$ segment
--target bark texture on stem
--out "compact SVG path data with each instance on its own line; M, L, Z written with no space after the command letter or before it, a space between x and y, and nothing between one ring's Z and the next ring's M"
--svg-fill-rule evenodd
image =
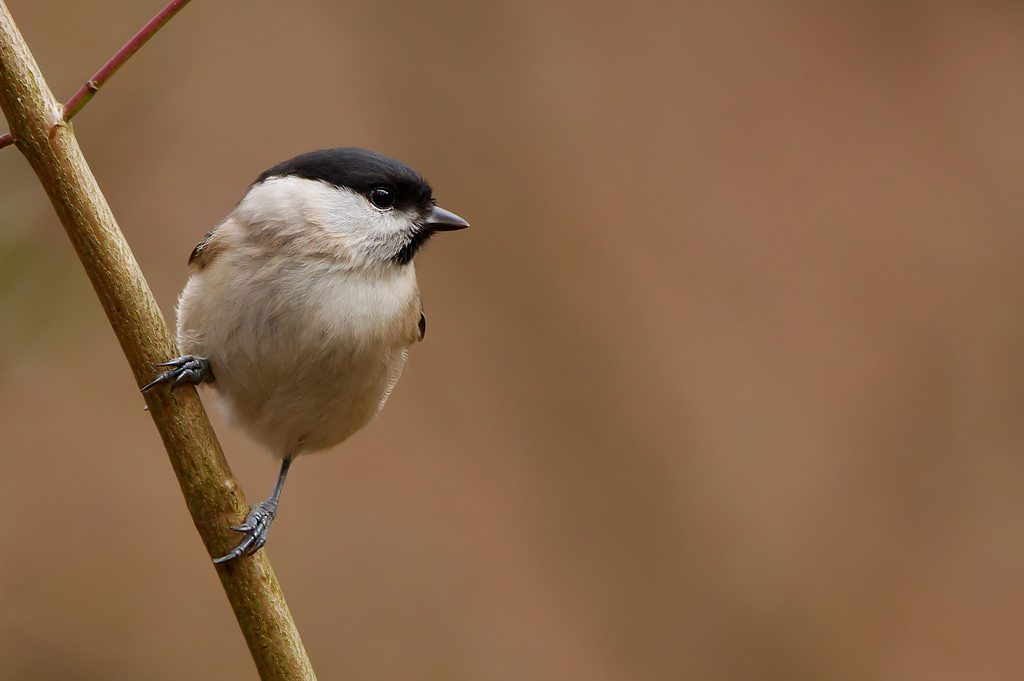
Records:
M191 0L172 0L163 9L148 22L90 78L80 87L64 105L64 120L69 121L95 96L98 91L138 50L185 6ZM0 149L15 142L11 133L5 133L0 136Z
M80 149L70 123L63 121L64 108L54 97L4 3L0 0L0 104L19 148L33 168L50 199L96 291L140 387L151 378L155 364L177 355L176 349L150 289ZM232 475L197 394L193 387L184 387L173 394L160 389L144 396L152 417L163 440L193 520L210 556L225 554L237 540L227 526L238 523L249 510L241 490ZM262 680L316 679L266 554L262 550L255 555L216 568Z

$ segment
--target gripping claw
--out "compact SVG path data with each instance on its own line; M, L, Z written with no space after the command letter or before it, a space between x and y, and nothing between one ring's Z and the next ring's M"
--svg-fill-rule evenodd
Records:
M186 355L155 365L159 367L173 367L169 370L161 373L151 382L141 388L141 392L146 392L158 385L164 383L171 382L170 391L172 392L183 384L192 384L196 385L213 380L213 375L208 358Z
M252 507L244 522L240 525L231 527L232 530L246 534L241 542L229 553L212 561L216 564L225 563L245 555L251 555L263 547L267 540L270 528L277 511L277 499L270 498Z

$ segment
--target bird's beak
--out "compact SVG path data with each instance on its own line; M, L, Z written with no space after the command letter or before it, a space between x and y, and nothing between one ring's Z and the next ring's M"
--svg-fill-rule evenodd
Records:
M470 226L467 221L455 214L442 208L435 206L425 220L425 224L433 231L451 231L463 229Z

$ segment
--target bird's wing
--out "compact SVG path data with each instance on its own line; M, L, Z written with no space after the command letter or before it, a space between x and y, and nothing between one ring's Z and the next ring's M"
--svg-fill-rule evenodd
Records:
M217 227L210 230L191 252L188 262L189 266L194 264L201 270L210 263L219 251L217 235Z

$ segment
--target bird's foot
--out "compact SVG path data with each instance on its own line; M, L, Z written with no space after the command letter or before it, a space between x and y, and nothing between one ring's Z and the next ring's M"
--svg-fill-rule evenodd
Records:
M240 525L231 527L231 529L246 534L241 542L229 553L213 560L215 564L225 563L245 555L251 555L263 547L267 540L272 522L276 516L277 508L277 501L272 498L259 503L252 507L244 522Z
M203 382L212 380L213 376L208 359L191 355L185 355L156 366L161 367L173 367L167 371L160 373L156 378L141 389L143 393L160 384L170 382L170 389L172 393L177 387L187 383L198 385Z

